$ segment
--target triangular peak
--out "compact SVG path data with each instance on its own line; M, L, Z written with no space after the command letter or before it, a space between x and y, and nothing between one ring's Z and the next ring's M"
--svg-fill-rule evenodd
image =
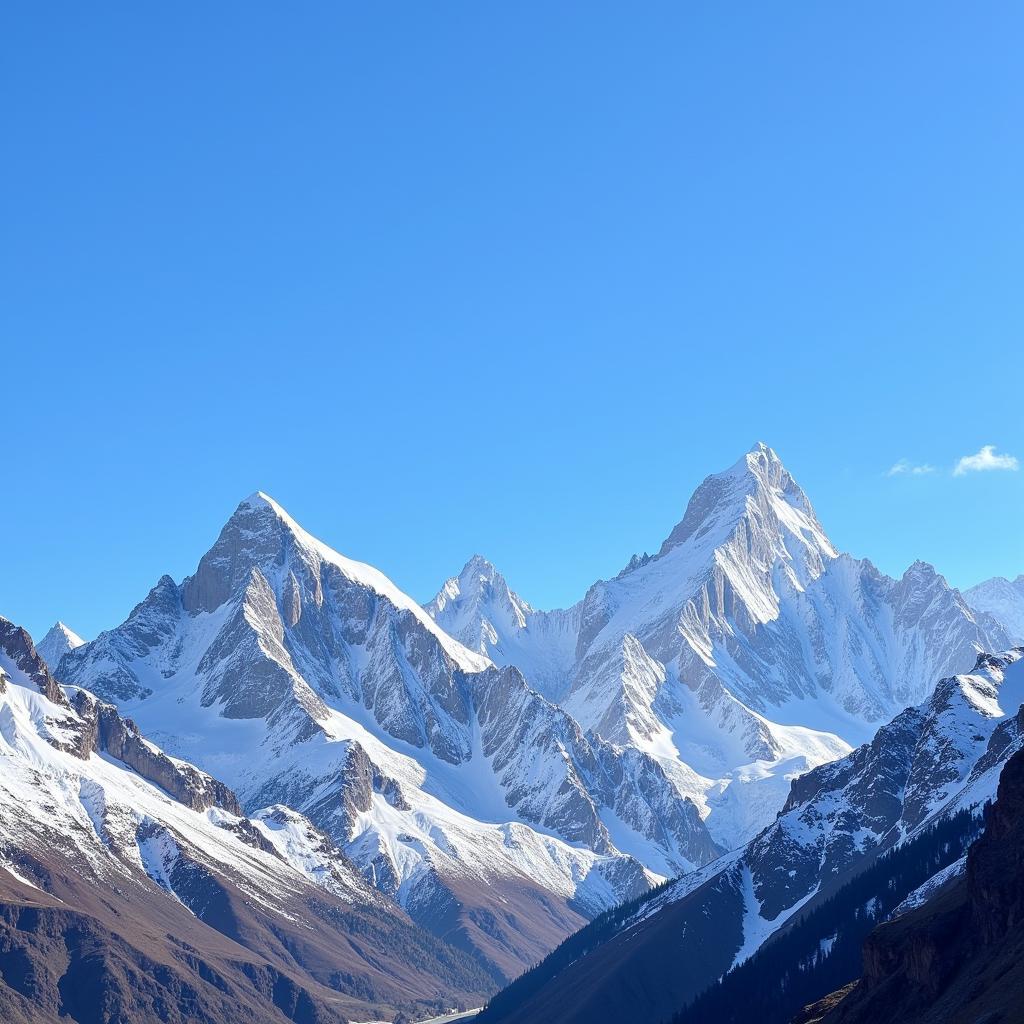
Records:
M836 552L820 525L810 501L772 448L763 442L758 442L727 470L706 477L690 498L683 519L675 526L659 552L660 557L685 542L706 537L717 543L725 540L744 519L750 520L752 503L760 509L761 526L774 525L795 536L822 555L834 558ZM770 525L765 519L774 520Z

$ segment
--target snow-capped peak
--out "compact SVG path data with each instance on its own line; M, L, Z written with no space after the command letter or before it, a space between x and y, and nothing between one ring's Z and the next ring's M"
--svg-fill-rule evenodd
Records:
M51 672L56 672L59 662L65 654L82 646L86 641L61 621L57 621L50 629L36 647L37 651L44 660Z
M425 609L426 613L445 631L470 649L500 664L508 664L506 647L512 648L509 641L526 629L534 613L529 604L512 591L504 577L489 560L478 554L472 556L457 576L449 578Z
M244 590L254 569L258 569L276 591L283 592L300 584L308 591L307 597L318 603L322 600L322 571L325 564L338 569L350 581L386 599L398 609L410 613L437 638L448 655L465 671L481 671L491 664L486 659L470 651L438 627L419 605L376 568L346 557L311 535L274 499L262 491L256 491L240 503L222 530L215 544L201 560L196 572L182 583L182 604L190 613L213 612L230 597Z
M945 579L938 572L933 565L918 558L905 570L902 579L906 580L925 579L929 580L937 578Z
M695 491L688 504L684 516L663 543L659 556L692 539L712 538L721 544L743 523L753 532L774 529L795 538L815 556L815 561L835 557L837 553L818 521L809 499L787 470L773 449L760 441L728 470L707 477Z
M505 611L510 613L517 628L523 628L526 623L526 617L532 609L523 599L513 592L502 575L491 562L479 554L475 554L467 562L458 575L447 580L426 610L434 617L449 609L449 618L453 610L450 606L456 605L464 618L467 613L498 601ZM454 636L460 634L456 627ZM448 626L455 624L449 620Z

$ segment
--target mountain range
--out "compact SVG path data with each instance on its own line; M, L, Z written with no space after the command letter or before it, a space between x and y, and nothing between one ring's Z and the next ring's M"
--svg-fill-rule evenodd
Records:
M536 611L510 589L498 571L478 555L446 583L426 609L442 628L496 664L517 666L531 685L567 710L581 726L617 744L649 753L698 807L714 839L725 849L735 848L770 822L785 801L792 777L842 755L907 706L923 701L939 678L970 669L979 651L1003 651L1013 639L998 618L972 607L929 565L916 561L899 580L884 575L868 561L836 553L807 498L772 449L760 443L728 470L705 479L656 556L634 557L615 579L596 582L573 608L551 612Z
M585 733L570 716L529 688L515 667L497 668L444 633L423 610L374 569L346 559L308 535L272 500L258 493L241 504L193 575L178 585L165 576L122 625L61 658L57 675L116 704L169 753L197 764L234 788L247 812L282 803L304 814L346 852L369 882L425 927L477 955L499 982L517 973L592 914L648 888L662 874L683 872L718 855L694 804L676 790L656 759Z
M0 918L33 983L0 966L10 1005L27 1021L73 1015L65 978L44 965L73 956L81 927L100 937L109 999L144 1021L162 1001L186 1019L367 1020L478 1005L570 936L601 936L569 972L527 973L546 1002L519 1001L551 1021L622 1006L615 984L642 960L663 964L658 941L701 938L657 1010L667 1009L745 957L832 883L953 806L977 806L1017 742L1013 604L982 586L963 596L924 562L895 579L833 547L807 498L770 447L758 444L731 468L704 480L656 555L634 556L614 579L598 581L568 610L536 611L479 555L422 607L376 569L347 558L305 531L276 501L260 491L241 502L187 579L162 577L122 623L86 643L59 622L35 648L27 634L6 622L0 640L5 676L0 753L17 783L0 789ZM132 986L142 963L167 966L167 985ZM167 941L144 939L149 919L159 919ZM495 1018L517 1000L504 993L487 1012ZM31 906L36 938L20 940ZM574 1004L563 984L593 993ZM226 1012L227 990L243 1010Z

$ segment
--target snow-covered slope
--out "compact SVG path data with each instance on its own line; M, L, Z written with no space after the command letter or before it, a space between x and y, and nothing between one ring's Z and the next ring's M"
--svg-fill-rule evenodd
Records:
M502 998L508 1012L487 1020L515 1022L536 1019L541 1006L550 1024L614 1018L620 1006L638 1017L656 1016L654 998L670 993L669 1005L682 1006L738 962L745 960L798 911L822 900L876 854L921 832L941 817L962 809L977 809L994 797L1003 764L1024 745L1024 647L996 656L980 655L972 673L942 679L924 703L905 710L881 728L870 743L795 780L789 797L777 820L743 847L673 883L626 913L612 932L588 943L586 930L574 941L590 951L541 985L534 980L524 988L523 999ZM650 990L651 1005L637 997Z
M123 624L61 659L58 676L114 702L165 749L226 780L248 811L279 804L306 815L351 857L379 890L395 898L419 922L473 950L499 977L516 973L593 913L645 890L652 881L711 860L718 852L694 804L678 791L658 760L637 749L623 750L582 730L571 716L528 687L521 673L464 647L374 568L353 562L310 536L267 495L257 494L242 502L192 576L179 585L165 576Z
M35 948L5 934L0 946L24 972L35 959L34 983L25 990L8 970L0 980L42 1006L54 1004L54 1016L81 1019L67 1003L67 987L88 986L112 1013L115 1002L134 999L110 965L126 957L139 963L163 1019L227 1020L218 994L237 986L235 1006L250 1006L251 1020L284 1021L267 989L308 1006L309 1019L340 1022L342 1015L392 1014L397 1007L445 1005L461 987L465 997L476 998L491 982L479 969L454 968L460 954L415 926L399 908L370 886L330 839L295 811L270 807L248 819L229 787L187 763L167 756L113 709L85 690L58 686L25 631L0 618L0 928L5 928L27 903L38 915L20 930L33 932L48 907L50 947ZM91 935L93 968L75 963L74 946L85 932ZM54 949L54 937L67 944L70 964ZM152 956L164 961L163 967L144 966ZM176 957L173 950L190 949L189 957ZM350 934L360 934L362 943L349 944Z
M61 658L67 653L78 648L86 642L62 622L58 621L50 629L36 646L37 652L44 660L51 671L55 670Z
M999 576L980 583L964 592L964 597L968 604L977 611L989 615L1004 625L1015 642L1024 642L1024 573L1012 581Z
M438 623L505 664L514 664L561 704L587 730L655 757L679 789L698 804L712 834L724 847L739 845L775 817L793 776L844 754L905 705L923 701L937 678L969 668L980 649L1002 649L1010 642L1005 630L989 616L973 612L934 569L918 561L898 581L881 574L870 562L839 554L826 536L809 501L773 451L760 443L728 470L704 480L656 556L635 558L616 578L594 584L581 602L568 610L545 613L532 610L484 560L475 557L426 607Z

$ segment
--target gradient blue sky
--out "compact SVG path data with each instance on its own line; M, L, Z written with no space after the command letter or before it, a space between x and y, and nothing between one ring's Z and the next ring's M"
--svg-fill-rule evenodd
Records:
M258 487L271 493L308 528L347 554L374 563L423 600L475 550L490 556L526 598L541 607L569 603L638 550L657 548L703 476L732 464L758 438L772 444L809 493L835 543L898 574L917 556L933 562L957 585L1024 570L1024 471L952 472L956 460L988 444L1024 459L1020 385L1024 250L1023 9L1018 3L673 3L426 3L8 4L0 18L3 135L0 329L4 455L0 611L39 634L58 616L88 636L121 620L162 573L188 574L240 499ZM885 475L900 458L935 471Z

